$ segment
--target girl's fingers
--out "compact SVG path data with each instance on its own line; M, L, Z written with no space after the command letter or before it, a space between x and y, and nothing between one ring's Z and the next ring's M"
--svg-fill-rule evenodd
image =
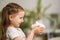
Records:
M35 28L35 33L38 34L42 34L44 32L44 28L42 27L35 27L34 30Z

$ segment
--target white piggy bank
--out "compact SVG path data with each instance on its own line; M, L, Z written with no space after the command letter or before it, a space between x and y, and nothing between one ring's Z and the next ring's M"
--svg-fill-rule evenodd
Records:
M36 22L35 24L32 24L31 28L33 28L37 26L42 27L45 29L46 28L45 25L37 21Z

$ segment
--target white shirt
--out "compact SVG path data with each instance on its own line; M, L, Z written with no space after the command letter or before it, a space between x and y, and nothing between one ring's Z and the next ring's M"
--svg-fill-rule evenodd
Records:
M11 40L15 38L16 37L20 36L22 39L23 40L27 39L26 38L25 34L24 33L20 28L9 27L7 28L6 37L7 35L7 40Z

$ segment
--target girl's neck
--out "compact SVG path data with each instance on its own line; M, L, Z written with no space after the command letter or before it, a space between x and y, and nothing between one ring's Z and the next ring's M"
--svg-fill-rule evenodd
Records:
M18 28L12 24L8 25L11 27Z

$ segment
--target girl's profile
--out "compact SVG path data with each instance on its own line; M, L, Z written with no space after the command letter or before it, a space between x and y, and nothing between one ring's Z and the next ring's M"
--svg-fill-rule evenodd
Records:
M37 33L38 34L43 33L44 29L43 27L36 27L31 30L30 34L26 37L24 33L20 27L19 29L19 25L23 22L24 22L24 18L23 20L25 13L25 11L23 7L22 7L16 3L8 3L2 10L2 36L1 40L33 40L33 39ZM39 25L38 24L38 26L39 26Z

